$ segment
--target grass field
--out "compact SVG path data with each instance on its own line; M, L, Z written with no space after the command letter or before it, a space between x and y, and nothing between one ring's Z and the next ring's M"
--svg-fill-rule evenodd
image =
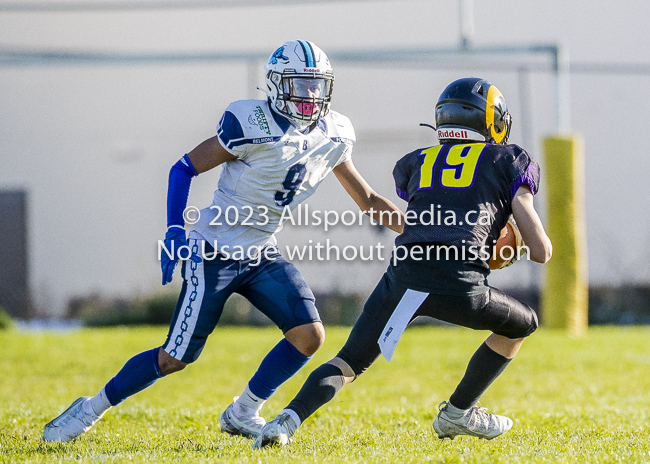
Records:
M0 332L0 343L4 347L0 365L0 462L80 461L85 462L160 461L261 462L428 462L475 463L492 462L523 463L650 462L650 328L592 328L586 338L571 339L559 332L540 330L525 343L519 355L481 400L493 412L506 414L515 421L512 431L490 442L462 436L453 441L434 438L431 426L439 402L447 399L464 372L468 359L487 334L458 328L414 327L404 335L391 364L380 358L374 367L308 420L295 435L293 444L280 450L252 451L250 441L221 434L217 417L245 385L265 353L279 340L278 329L217 328L198 362L181 373L168 377L109 412L92 430L70 444L45 444L40 441L43 426L79 396L95 394L131 355L162 343L165 328L97 329L63 333L30 333ZM299 389L309 372L336 353L347 337L350 328L329 328L326 344L302 372L279 389L262 410L267 419L279 412Z

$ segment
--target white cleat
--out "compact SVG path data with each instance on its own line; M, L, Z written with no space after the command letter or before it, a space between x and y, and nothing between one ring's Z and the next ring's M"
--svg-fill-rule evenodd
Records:
M67 442L77 437L91 428L103 415L97 416L96 414L86 412L83 406L84 402L91 397L81 397L76 400L59 416L45 425L42 440L49 442Z
M264 419L257 414L251 417L237 417L233 412L234 403L231 403L227 408L220 416L219 420L220 422L222 432L232 435L241 435L247 438L256 438L260 433L266 422ZM236 401L238 397L234 397L234 401Z
M282 413L266 424L252 446L255 449L260 449L268 446L281 447L289 443L291 437L295 433L297 426L289 414L285 413Z
M487 409L476 405L472 407L459 419L452 419L447 413L447 402L442 402L439 406L439 413L433 424L434 429L440 439L448 438L453 439L458 435L469 435L484 439L490 440L510 430L513 424L512 420L506 417L487 413Z

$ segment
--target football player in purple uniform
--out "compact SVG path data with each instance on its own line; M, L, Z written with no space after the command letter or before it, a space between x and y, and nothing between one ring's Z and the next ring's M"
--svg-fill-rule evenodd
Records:
M484 79L464 78L453 82L443 91L437 103L435 115L439 145L413 151L397 162L393 174L399 196L408 202L404 233L397 237L393 260L368 300L347 341L336 357L313 371L297 395L276 418L266 424L253 447L283 446L307 418L336 395L339 390L365 372L382 353L389 359L407 324L420 314L476 330L488 330L493 332L472 356L464 376L448 401L441 402L433 427L439 438L469 435L490 440L511 429L512 421L506 417L488 413L475 403L516 355L525 338L537 329L538 319L532 308L487 284L490 255L502 229L513 214L532 261L544 263L551 258L552 246L532 202L539 185L539 166L521 147L507 143L511 125L511 118L502 95L496 87Z

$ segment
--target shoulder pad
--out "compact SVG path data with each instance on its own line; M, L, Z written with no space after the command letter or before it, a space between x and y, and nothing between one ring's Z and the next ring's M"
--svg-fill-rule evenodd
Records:
M522 148L514 144L512 144L507 147L513 150L514 160L512 163L511 168L515 180L511 188L511 196L513 197L519 187L523 184L527 184L534 196L537 193L540 181L540 167L536 160Z
M516 144L508 144L507 147L511 148L512 151L515 156L517 156L522 153L522 152L527 154L526 150L523 149L523 148Z
M281 137L285 131L279 127L274 118L266 100L240 100L234 102L229 105L226 111L232 113L239 122L242 129L244 138L251 141L268 138L272 138Z
M336 142L343 142L349 145L353 145L356 141L356 135L352 124L349 118L335 111L330 111L324 119L327 129L327 136Z

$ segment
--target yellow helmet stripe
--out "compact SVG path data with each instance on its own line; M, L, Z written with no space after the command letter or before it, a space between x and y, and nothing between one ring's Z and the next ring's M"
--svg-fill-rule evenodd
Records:
M488 90L486 106L485 112L486 116L486 127L489 129L491 136L497 144L501 143L505 136L507 131L505 129L501 131L501 133L496 132L494 124L494 113L495 115L494 107L495 107L494 103L499 97L504 98L501 92L493 85L491 85Z

